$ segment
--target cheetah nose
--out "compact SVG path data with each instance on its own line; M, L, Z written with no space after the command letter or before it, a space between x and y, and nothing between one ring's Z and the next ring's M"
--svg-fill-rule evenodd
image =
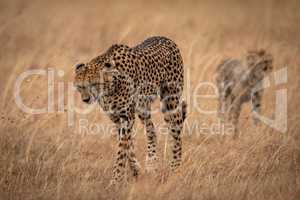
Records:
M89 103L90 101L90 97L87 98L82 100L86 103Z

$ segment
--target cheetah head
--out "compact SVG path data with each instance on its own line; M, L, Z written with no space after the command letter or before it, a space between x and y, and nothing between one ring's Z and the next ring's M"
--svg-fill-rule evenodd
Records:
M272 72L273 68L273 58L271 54L269 54L264 50L259 50L257 51L249 51L246 56L246 60L248 67L254 69L255 72L260 73L264 75L268 74L268 73Z
M107 93L112 83L113 78L112 71L114 63L107 59L101 56L100 56L87 63L81 63L76 65L75 70L75 76L74 85L77 90L81 95L82 101L88 104L91 104L98 101L103 94Z

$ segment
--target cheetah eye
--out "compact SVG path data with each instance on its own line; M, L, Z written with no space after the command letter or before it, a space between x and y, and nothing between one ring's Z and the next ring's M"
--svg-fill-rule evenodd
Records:
M83 86L78 86L80 85L76 86L78 88L76 89L82 90L86 88Z
M111 68L111 63L106 63L103 65L107 68Z

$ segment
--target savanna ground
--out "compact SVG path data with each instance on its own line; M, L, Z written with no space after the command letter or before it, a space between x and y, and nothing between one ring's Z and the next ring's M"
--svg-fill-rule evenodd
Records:
M1 114L0 133L0 199L248 199L300 199L300 156L299 143L300 117L298 113L300 105L299 85L300 67L300 5L298 1L159 1L8 1L0 0L0 67ZM125 43L131 46L153 35L162 35L173 39L178 45L182 53L185 65L187 86L184 94L189 104L189 113L183 136L184 153L182 167L175 173L168 173L167 162L169 155L167 149L167 136L162 129L158 132L160 165L157 175L148 174L143 171L138 181L131 181L117 191L105 189L109 183L114 154L116 150L116 138L110 134L111 123L98 108L87 114L75 114L72 120L72 98L68 100L68 83L73 81L74 65L79 62L85 62L107 49L113 43ZM212 111L216 109L216 99L212 97L205 98L198 95L215 94L211 86L205 85L197 89L198 83L214 81L214 71L218 61L227 56L241 56L248 49L264 48L274 55L275 61L275 71L286 67L288 71L288 82L276 87L271 75L272 86L267 89L263 99L263 115L273 118L276 90L287 89L288 108L287 131L283 133L261 123L258 127L254 127L249 116L249 106L245 106L241 116L240 128L241 136L236 141L206 129L218 122L216 114L203 112L199 109ZM50 68L55 70L54 88L55 112L32 115L24 112L17 106L13 95L15 82L20 74L28 70ZM38 108L47 106L47 76L29 76L22 82L20 95L27 106ZM137 156L143 168L146 150L145 138L141 124L137 119L136 148ZM90 130L81 129L79 125L80 119L86 119ZM154 114L156 125L163 126L161 114ZM75 94L76 107L83 107L79 95ZM59 83L64 85L64 91L58 91ZM59 102L64 102L65 106L58 109ZM64 74L57 75L57 70L62 70Z

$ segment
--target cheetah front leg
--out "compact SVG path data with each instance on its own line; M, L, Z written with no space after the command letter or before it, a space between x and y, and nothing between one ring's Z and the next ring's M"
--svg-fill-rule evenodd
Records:
M251 95L252 113L252 117L254 125L257 126L259 120L257 116L260 114L261 110L262 93L264 92L261 91L257 91L255 92Z
M221 121L221 123L225 123L229 118L229 114L231 106L234 100L234 96L232 93L232 83L227 83L227 85L225 81L218 83L219 96L219 100L218 115Z
M114 167L113 168L113 175L111 183L111 185L114 185L119 182L123 180L125 175L127 165L129 164L129 166L135 177L137 177L139 173L139 165L133 151L134 150L133 145L133 140L131 132L134 122L134 114L130 116L127 115L120 118L120 124L118 132L118 148L117 155Z

